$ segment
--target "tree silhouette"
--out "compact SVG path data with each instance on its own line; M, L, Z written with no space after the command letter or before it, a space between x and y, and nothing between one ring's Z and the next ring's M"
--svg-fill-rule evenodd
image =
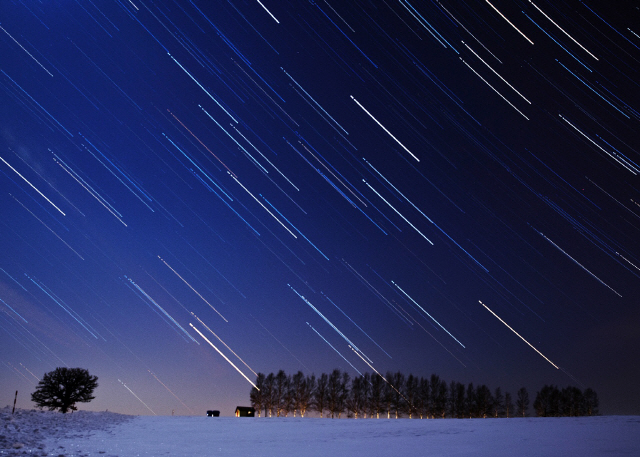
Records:
M584 392L583 396L584 404L584 414L588 416L597 415L598 411L599 402L598 397L595 391L591 388L587 388Z
M260 418L261 414L261 410L264 404L265 375L262 373L258 373L256 380L255 387L252 387L250 394L250 399L251 405L255 408Z
M264 386L262 389L262 396L265 413L265 418L268 414L270 418L273 414L274 404L274 377L273 373L269 373L266 377L264 381Z
M418 394L419 380L418 378L411 374L407 378L404 387L405 406L405 410L408 414L410 420L416 412L416 405L415 407L416 399Z
M327 407L328 385L328 377L326 373L323 373L318 379L313 402L314 409L319 413L321 418L323 417L323 412Z
M40 408L47 408L51 411L58 410L63 413L78 410L74 405L78 402L88 402L94 399L93 392L98 385L96 376L91 376L87 369L75 368L58 367L54 371L46 373L39 382L35 391L31 396L32 401Z
M279 370L274 379L273 390L273 405L275 408L277 417L280 417L284 412L286 401L286 397L288 389L288 379L286 374L283 370Z
M365 380L364 376L358 376L353 378L346 402L347 409L351 416L357 419L365 410L366 395L365 388Z
M451 381L449 388L449 416L453 418L460 418L464 417L465 411L464 399L465 391L465 386L460 383L455 381Z
M303 418L311 403L316 386L316 382L315 375L306 376L299 370L292 378L291 386L294 409L294 418L296 414L298 410Z
M370 407L370 416L373 417L375 413L376 418L380 418L380 414L383 410L383 397L384 387L385 383L383 379L379 374L371 376L370 401L369 399Z
M574 386L569 386L561 390L559 415L572 417L573 416L584 416L583 407L584 403L582 390Z
M493 417L497 418L503 416L504 410L504 398L500 387L497 387L493 396L493 401L491 409Z
M426 377L406 376L400 372L387 372L383 377L379 372L362 374L353 378L346 372L335 369L329 374L323 373L317 379L314 375L306 376L300 370L292 376L280 369L276 375L258 373L255 386L250 393L251 404L258 410L264 408L265 416L286 416L290 413L304 417L309 410L315 411L322 417L340 418L346 410L347 417L360 418L380 418L385 412L387 418L403 416L425 418L477 418L528 417L529 395L526 388L519 389L515 398L498 387L492 392L486 385L463 384L455 381L448 383L436 374ZM555 385L545 385L536 395L533 405L536 416L548 417L598 415L599 402L596 392L589 388L583 391L573 385L559 390Z
M476 387L475 396L477 411L477 417L482 418L486 418L488 414L490 414L493 401L492 395L490 389L485 385L481 385Z
M507 418L508 418L512 417L514 408L513 406L511 394L508 392L505 393L504 407L504 411Z
M399 371L395 373L388 373L387 378L389 382L393 387L390 392L390 397L391 411L393 411L396 419L400 417L404 408L405 404L405 399L402 393L405 387L405 378L403 374Z
M533 405L534 408L538 417L554 417L559 416L560 396L560 392L556 385L544 385L540 391L536 395Z
M474 388L473 383L469 383L467 387L465 404L465 413L466 411L465 417L471 418L477 416L477 410L475 392Z
M428 418L430 410L429 407L430 403L429 398L429 383L428 379L424 378L420 378L418 385L418 389L415 402L418 416L422 419L424 418Z
M529 395L527 390L524 386L518 390L516 403L517 413L519 416L526 417L528 414L529 402Z

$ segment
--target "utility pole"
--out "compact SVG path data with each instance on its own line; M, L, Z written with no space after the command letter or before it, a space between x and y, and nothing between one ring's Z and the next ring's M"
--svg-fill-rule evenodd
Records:
M15 411L16 402L17 400L18 391L16 390L14 401L12 413L13 415Z

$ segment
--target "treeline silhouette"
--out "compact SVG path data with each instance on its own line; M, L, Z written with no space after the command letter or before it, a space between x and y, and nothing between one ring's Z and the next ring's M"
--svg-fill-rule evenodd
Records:
M376 373L353 377L346 372L336 369L329 374L305 375L300 371L293 375L288 374L281 370L275 375L258 373L255 384L250 393L251 406L255 408L258 416L273 417L304 416L313 411L323 417L339 418L343 415L355 418L447 418L525 417L529 415L529 395L526 388L519 388L515 400L508 391L503 394L500 386L492 392L486 385L463 384L455 381L448 383L435 374L427 378L388 372L384 377ZM589 388L582 391L576 387L570 386L561 390L552 385L545 385L536 395L533 405L536 415L545 417L598 415L598 398L596 392Z

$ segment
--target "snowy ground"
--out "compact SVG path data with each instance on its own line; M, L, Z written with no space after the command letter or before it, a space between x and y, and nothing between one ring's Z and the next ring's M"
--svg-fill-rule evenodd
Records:
M0 410L0 455L77 456L125 457L132 456L164 456L311 455L391 456L406 455L497 457L502 456L640 456L640 416L608 416L588 418L555 418L440 420L397 420L290 418L181 417L125 416L112 413L77 412L72 415L46 412L21 410L12 416L9 408Z
M106 412L95 413L82 411L71 414L64 414L46 411L17 409L13 415L10 407L0 408L0 456L33 455L39 456L60 455L70 456L77 454L69 453L62 449L53 449L58 447L57 442L64 440L75 441L79 443L90 440L89 435L93 433L103 433L103 436L108 436L108 430L116 430L118 425L133 421L134 416L129 416ZM122 455L132 455L124 453Z

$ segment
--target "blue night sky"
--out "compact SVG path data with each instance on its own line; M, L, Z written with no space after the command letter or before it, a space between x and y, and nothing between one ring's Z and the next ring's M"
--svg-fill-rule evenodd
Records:
M19 406L28 408L39 377L59 366L83 367L100 378L95 401L80 408L138 414L199 414L214 407L226 415L247 402L256 372L321 373L337 368L351 373L397 371L501 388L514 394L524 385L532 396L545 384L595 388L604 414L639 414L640 229L640 11L635 2L574 1L474 0L466 2L415 1L157 0L2 0L0 10L0 405L10 404L17 389Z

